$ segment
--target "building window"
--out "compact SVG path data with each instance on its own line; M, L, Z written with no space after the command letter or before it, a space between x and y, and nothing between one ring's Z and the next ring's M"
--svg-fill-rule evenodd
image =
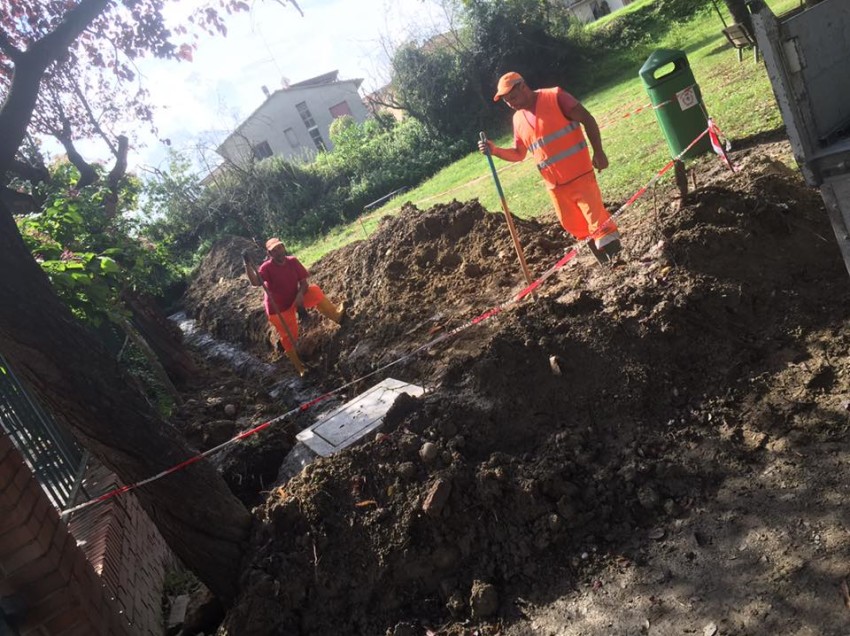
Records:
M317 149L321 151L325 151L326 147L319 131L317 127L312 127L314 128L308 129L308 131Z
M300 103L296 104L296 108L307 130L317 149L321 151L327 150L319 130L308 107L307 106L305 101Z
M269 157L273 155L272 149L267 141L264 141L260 143L255 145L252 148L255 159L260 160Z
M329 109L331 115L333 119L348 115L349 116L353 116L349 106L346 101L342 101Z
M297 137L292 128L288 128L284 130L285 136L291 147L291 148L296 149L301 145Z

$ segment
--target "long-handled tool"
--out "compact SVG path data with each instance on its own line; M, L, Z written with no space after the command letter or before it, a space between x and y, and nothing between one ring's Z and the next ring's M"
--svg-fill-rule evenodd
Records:
M526 280L530 286L532 283L532 279L517 232L512 216L509 210L503 190L501 186L493 160L489 150L489 146L484 146L488 149L485 151L496 187L500 198L501 204L517 255ZM486 135L483 131L479 133L481 141L486 143L487 139Z

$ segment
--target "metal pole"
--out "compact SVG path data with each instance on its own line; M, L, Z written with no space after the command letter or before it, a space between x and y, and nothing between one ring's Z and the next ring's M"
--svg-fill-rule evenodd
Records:
M712 4L714 7L717 13L720 18L723 25L724 29L728 28L727 24L716 2L716 0L712 0Z

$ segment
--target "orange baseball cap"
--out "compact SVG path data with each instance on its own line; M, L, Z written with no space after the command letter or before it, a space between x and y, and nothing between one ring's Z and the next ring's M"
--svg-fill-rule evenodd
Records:
M497 91L492 100L496 102L500 100L500 98L508 93L518 84L524 82L523 78L519 73L513 72L508 72L501 76L498 82Z
M265 245L266 249L270 252L279 245L283 245L282 241L278 238L271 238L266 241Z

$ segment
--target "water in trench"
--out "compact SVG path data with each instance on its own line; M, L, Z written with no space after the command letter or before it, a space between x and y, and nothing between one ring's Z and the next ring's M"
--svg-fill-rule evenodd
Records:
M208 360L220 364L225 364L231 367L235 373L241 377L272 383L268 391L271 398L300 403L311 400L320 394L317 390L300 378L288 376L278 380L281 373L276 366L263 361L233 344L221 341L201 329L195 320L188 317L186 313L181 311L168 317L182 330L185 342Z
M186 313L181 311L168 317L182 330L186 344L196 350L206 359L215 363L228 365L241 377L273 382L268 392L271 398L283 400L287 402L303 403L312 400L321 393L299 378L290 377L274 382L280 371L273 365L265 362L235 345L218 340L198 327L196 320L188 317ZM283 460L279 471L276 486L285 483L319 456L299 441ZM336 406L339 400L331 399L323 404L317 413Z

